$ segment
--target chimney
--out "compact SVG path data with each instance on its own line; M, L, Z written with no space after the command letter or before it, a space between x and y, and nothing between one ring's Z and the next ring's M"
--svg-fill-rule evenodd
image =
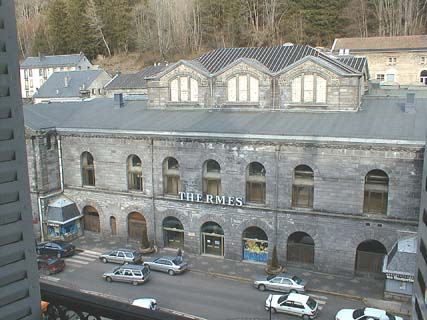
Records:
M121 93L115 93L114 96L114 108L117 109L122 108L124 107L124 103L123 94Z
M64 86L66 89L69 85L69 82L70 80L68 76L65 76L64 79Z
M404 112L407 113L415 113L416 109L415 108L415 93L409 93L409 91L406 95L406 100L404 106Z
M40 52L38 52L39 60L42 61L45 57L44 53Z

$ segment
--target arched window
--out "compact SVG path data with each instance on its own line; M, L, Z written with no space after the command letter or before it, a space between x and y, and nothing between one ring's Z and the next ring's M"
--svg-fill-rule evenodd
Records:
M295 232L288 237L287 246L287 258L288 262L297 262L309 264L314 264L314 253L315 245L314 241L311 236L304 232Z
M420 82L424 84L425 85L427 85L427 70L423 70L422 72L421 70L420 77Z
M100 220L98 211L93 207L89 206L85 206L83 210L84 220L84 230L96 232L100 233Z
M163 167L164 192L166 194L177 195L179 191L180 185L180 179L179 164L178 162L175 158L169 157L164 160Z
M243 260L249 260L261 262L266 262L268 259L268 238L265 232L261 229L257 227L253 226L247 228L243 233Z
M163 220L163 225L164 243L165 247L178 248L183 248L184 244L184 229L182 224L177 218L173 217L168 217Z
M228 90L228 102L259 102L259 80L256 78L248 74L242 74L233 77L229 79L227 83Z
M265 169L263 165L257 162L253 162L248 165L246 172L246 199L248 202L264 204L265 203L266 185Z
M144 236L148 241L146 220L144 216L144 215L138 212L131 212L128 216L127 218L128 222L128 238L132 240L143 241L144 241Z
M207 160L203 166L203 193L213 195L221 195L221 170L220 166L217 161L213 160Z
M387 214L388 189L389 179L387 175L384 171L375 169L377 170L372 170L367 174L365 178L364 197L364 213Z
M95 186L95 175L94 160L92 155L88 152L83 152L81 159L82 180L82 185L85 186Z
M170 82L170 101L175 102L198 102L198 81L188 76L178 76Z
M128 187L129 190L133 190L142 191L143 189L142 165L141 160L138 156L134 155L128 156L127 165Z
M291 83L291 92L292 90L291 101L293 103L318 103L316 104L326 103L327 99L327 82L324 78L317 74L305 74L294 78Z
M294 173L293 181L292 200L292 207L309 208L313 208L314 181L314 175L313 170L308 166L304 165L300 165L295 168Z

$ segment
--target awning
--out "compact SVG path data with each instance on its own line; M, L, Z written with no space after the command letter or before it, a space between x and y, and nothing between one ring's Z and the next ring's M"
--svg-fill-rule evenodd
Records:
M55 198L48 204L47 213L47 220L48 224L62 225L77 219L82 216L78 209L76 204L73 201L62 195Z

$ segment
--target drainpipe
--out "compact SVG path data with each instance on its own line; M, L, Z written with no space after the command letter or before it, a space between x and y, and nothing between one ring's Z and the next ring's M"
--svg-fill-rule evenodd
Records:
M156 245L157 240L156 221L156 217L155 200L154 195L155 197L154 182L154 149L153 138L150 139L151 149L151 174L152 194L152 198L153 218L154 238L154 245Z
M211 102L211 108L214 108L213 90L213 77L211 77L210 80L210 86Z
M33 165L34 169L35 189L37 197L38 210L39 218L39 223L41 240L44 241L44 236L42 223L42 219L41 202L39 197L38 178L38 170L35 143L36 136L32 136L31 138L31 142L33 154Z
M62 145L60 136L58 134L57 139L58 152L59 170L60 187L60 191L63 192L64 190L64 185L63 172L63 168L62 149Z
M279 177L279 160L281 145L280 145L276 147L276 166L275 171L276 169L275 178L275 197L274 210L275 214L274 219L275 219L274 224L275 228L274 233L275 231L275 245L277 246L278 226L278 205Z
M272 80L273 82L273 87L272 102L272 109L275 110L275 88L276 80L273 76Z

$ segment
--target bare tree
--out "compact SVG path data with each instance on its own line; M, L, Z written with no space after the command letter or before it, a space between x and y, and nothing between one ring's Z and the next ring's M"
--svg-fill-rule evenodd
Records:
M103 30L104 26L105 26L98 12L98 7L94 0L87 0L86 15L89 21L89 26L97 33L96 38L101 40L105 47L107 51L109 56L111 56L111 52L110 47L107 41L106 40Z

